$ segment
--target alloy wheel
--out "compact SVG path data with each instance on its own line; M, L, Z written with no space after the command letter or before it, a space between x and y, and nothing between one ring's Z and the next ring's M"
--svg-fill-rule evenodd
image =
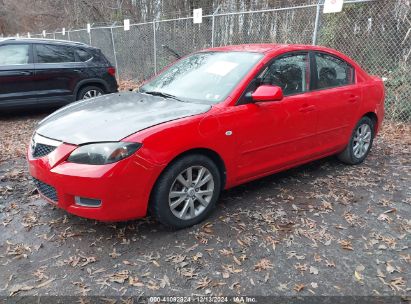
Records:
M177 218L185 220L190 220L200 215L206 208L209 204L214 194L214 180L213 176L208 169L202 166L191 166L179 174L174 181L169 192L169 206L171 211Z
M363 157L368 151L370 147L371 142L372 132L370 126L367 124L361 124L357 129L354 136L353 141L353 152L355 157L359 159Z
M88 91L84 94L83 99L88 99L93 98L99 96L103 95L102 94L100 91L96 90L90 90Z

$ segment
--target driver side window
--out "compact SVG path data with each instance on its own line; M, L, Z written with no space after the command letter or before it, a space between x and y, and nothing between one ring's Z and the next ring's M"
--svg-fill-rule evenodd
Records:
M259 85L272 85L281 87L285 96L295 94L303 93L309 90L310 77L309 68L309 57L308 53L300 53L296 54L292 54L286 55L274 60L270 65L266 67L258 77Z

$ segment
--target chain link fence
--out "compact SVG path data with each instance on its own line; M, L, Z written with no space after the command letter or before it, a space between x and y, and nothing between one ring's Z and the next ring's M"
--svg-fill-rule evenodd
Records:
M316 44L335 48L351 57L370 73L384 78L386 86L386 117L398 121L411 121L411 9L409 0L357 0L345 1L343 11L335 14L323 14L323 1L319 0L317 5L308 0L306 5L241 12L221 13L216 12L212 15L203 16L202 24L193 24L193 17L154 21L131 25L129 31L125 31L122 25L113 25L109 27L92 27L89 33L86 29L70 30L66 32L45 33L45 38L58 39L82 42L100 48L117 69L117 74L120 81L132 81L138 83L155 74L176 60L174 52L183 55L209 47L248 43L287 43ZM43 37L42 33L31 37Z

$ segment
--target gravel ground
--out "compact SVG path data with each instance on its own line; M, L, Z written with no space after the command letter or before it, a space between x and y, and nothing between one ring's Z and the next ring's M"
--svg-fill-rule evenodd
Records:
M36 122L43 117L43 112L0 117L0 296L49 295L103 296L158 295L255 295L300 296L318 295L399 296L406 297L410 295L411 169L411 125L386 124L367 160L360 166L345 166L332 157L292 169L224 192L214 213L207 222L188 229L170 232L149 218L121 223L102 223L73 216L48 204L39 197L28 175L24 156L25 148Z

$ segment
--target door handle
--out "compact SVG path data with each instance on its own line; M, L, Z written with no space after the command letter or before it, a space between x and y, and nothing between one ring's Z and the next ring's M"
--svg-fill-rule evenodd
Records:
M353 93L347 93L345 94L344 94L347 99L348 102L353 103L357 101L358 101L359 97L360 96Z
M0 72L0 76L18 76L22 75L27 76L33 75L33 72L29 71L3 71L5 72Z
M316 110L316 106L312 105L303 105L299 110L299 112L306 113L306 112L310 112Z
M18 75L22 75L27 76L32 75L32 72L28 71L22 71L18 72Z
M358 95L350 95L348 99L348 102L353 103L357 101L359 97Z

